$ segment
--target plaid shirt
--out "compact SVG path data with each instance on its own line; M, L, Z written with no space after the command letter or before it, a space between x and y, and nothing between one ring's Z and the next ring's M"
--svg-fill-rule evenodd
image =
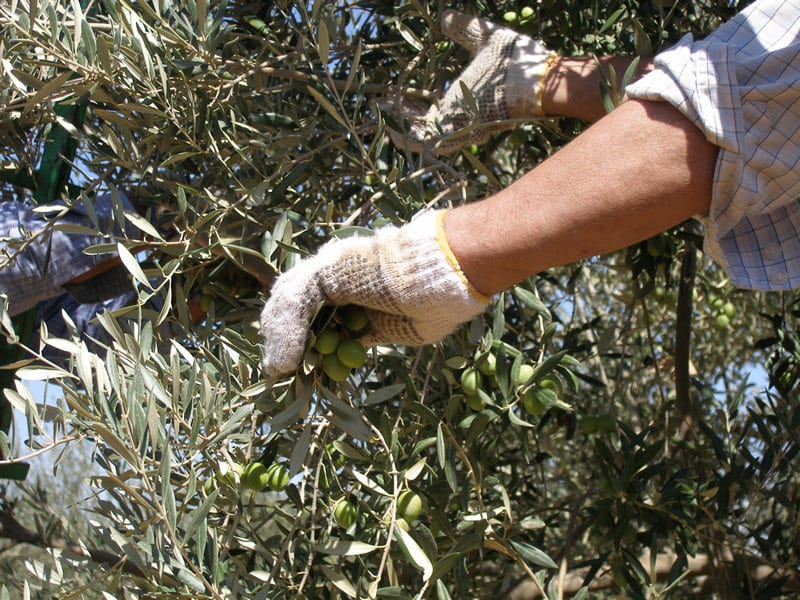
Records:
M702 41L695 41L689 34L673 47L656 56L654 71L629 86L626 91L633 98L666 101L678 108L704 132L708 140L720 147L709 214L703 216L706 252L727 271L733 284L745 288L780 290L800 287L800 97L800 0L757 0Z
M113 240L74 231L70 233L55 227L45 231L49 224L47 219L22 202L1 202L0 207L0 294L8 295L10 316L19 314L43 301L60 296L68 291L63 285L108 260L110 255L90 255L83 252L84 248ZM110 298L132 289L129 277L109 276L92 279L91 286L104 289L83 290L86 295L98 299ZM119 236L121 228L114 224L112 196L104 195L96 198L94 206L100 231ZM88 232L94 228L79 202L56 222L60 227L79 226ZM133 210L132 206L124 195L120 194L120 209ZM128 224L127 231L135 236L134 228ZM23 240L32 238L32 242L22 245Z

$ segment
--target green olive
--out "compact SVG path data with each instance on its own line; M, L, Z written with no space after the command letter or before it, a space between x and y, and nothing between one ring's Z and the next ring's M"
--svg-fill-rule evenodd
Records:
M465 395L465 401L469 408L477 412L484 409L486 404L483 398L480 395L476 394L474 395Z
M289 472L287 468L281 464L275 463L268 468L268 476L267 485L274 491L282 491L287 487L289 480Z
M336 351L337 356L340 362L346 367L355 368L361 367L367 361L367 355L363 346L357 340L346 340L341 343Z
M721 309L722 313L730 319L732 319L736 314L736 308L734 304L730 302L725 302Z
M473 367L468 367L462 372L460 380L463 392L467 396L475 396L479 387L482 385L482 377L479 371Z
M525 411L532 416L542 416L547 410L547 405L542 400L538 392L534 387L525 392L522 399Z
M319 475L318 484L320 489L325 490L329 490L331 481L327 468L324 464L319 466Z
M521 17L525 19L529 19L533 16L534 12L533 8L529 6L525 6L521 9L520 13Z
M357 509L351 502L346 499L342 498L336 504L333 511L334 517L338 525L344 529L348 529L356 521L357 515Z
M729 327L730 321L729 317L724 314L718 314L715 319L715 324L718 329L725 329Z
M314 343L314 347L320 354L327 355L336 352L339 345L340 337L339 333L335 328L327 327L317 336Z
M495 375L496 371L496 359L495 355L491 353L488 353L483 356L477 361L477 365L479 370L482 375L489 376Z
M338 451L332 443L326 444L326 451L329 455L332 463L335 467L340 467L345 464L347 459L345 455Z
M397 504L397 513L408 522L412 522L418 518L421 513L423 505L422 502L422 498L416 493L410 490L406 490L400 494Z
M585 434L593 434L599 432L599 420L597 416L590 415L581 419L578 427L581 432Z
M514 11L508 11L503 14L503 19L507 22L512 23L516 21L518 17L517 13Z
M230 487L234 487L236 484L236 475L238 475L241 482L241 478L243 471L243 466L238 463L234 463L232 467L227 463L223 463L222 467L216 474L216 478L219 484Z
M347 305L337 309L337 315L346 328L353 332L359 332L366 328L369 322L369 318L365 308L358 305Z
M240 480L242 487L257 491L262 489L267 485L268 479L268 469L263 463L257 461L247 464L241 474Z
M261 336L260 331L260 321L257 319L247 322L242 328L243 335L249 342L253 344L257 344L260 340Z
M539 386L545 389L549 389L554 392L557 396L561 396L563 389L562 383L560 379L557 375L553 374L546 374L539 382Z
M347 379L350 373L350 368L342 364L336 353L332 354L328 354L323 357L323 370L330 379L336 382L341 382Z
M526 385L530 380L534 373L534 367L529 364L522 364L519 369L515 382L518 387Z

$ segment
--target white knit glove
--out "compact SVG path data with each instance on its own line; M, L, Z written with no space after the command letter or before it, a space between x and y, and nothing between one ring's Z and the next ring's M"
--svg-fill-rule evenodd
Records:
M442 33L471 52L475 57L436 104L426 106L421 102L405 98L382 103L383 108L408 121L408 128L404 135L390 130L394 144L420 153L426 145L438 154L452 153L467 145L485 142L492 132L510 129L516 125L508 119L544 117L541 105L542 85L549 66L557 56L539 41L479 18L449 9L442 14ZM465 100L461 86L463 82L474 97L478 114L474 114ZM478 126L462 131L474 121Z
M366 345L392 343L410 345L421 345L437 341L452 332L458 326L484 311L489 299L473 288L462 272L445 238L443 226L444 211L426 211L403 227L383 227L370 237L354 237L327 242L315 256L303 260L278 278L261 315L261 330L264 340L263 366L267 376L273 378L296 369L304 354L312 318L321 302L333 305L355 304L365 307L370 320L370 329L359 341Z

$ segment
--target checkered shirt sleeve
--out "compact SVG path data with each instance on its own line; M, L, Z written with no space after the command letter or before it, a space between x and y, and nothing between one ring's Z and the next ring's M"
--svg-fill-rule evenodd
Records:
M695 41L689 34L674 46L656 56L654 71L627 87L629 97L670 102L703 130L708 140L720 147L709 213L700 217L705 225L705 251L726 270L735 285L745 288L779 290L800 287L800 76L800 0L757 0L702 41Z
M0 294L5 294L9 300L9 312L11 316L21 313L45 300L65 294L67 290L62 286L76 277L109 260L109 255L91 255L84 253L84 249L92 245L111 242L122 234L120 228L114 224L112 195L97 196L94 205L100 231L110 234L110 239L80 232L81 228L88 232L94 228L80 202L55 221L62 229L50 225L42 213L37 213L29 206L20 202L0 202ZM130 281L125 281L124 290L117 281L118 290L103 290L102 297L109 297L131 289ZM133 210L132 204L120 193L119 206L125 210ZM128 224L127 234L134 235L134 229ZM77 226L71 232L67 232L70 226Z

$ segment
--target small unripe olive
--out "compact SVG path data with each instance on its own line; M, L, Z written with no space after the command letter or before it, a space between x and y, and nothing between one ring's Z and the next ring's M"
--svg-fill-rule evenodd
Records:
M253 344L257 344L260 340L261 335L260 332L260 321L257 319L249 322L244 325L242 329L243 335L249 342Z
M336 353L328 354L323 356L323 369L326 375L332 380L338 382L345 381L350 373L350 368L342 364Z
M330 354L336 351L339 345L340 337L339 333L335 328L327 327L316 337L314 344L314 348L321 354L325 355Z
M531 388L524 393L522 400L525 411L532 416L542 416L547 410L547 406L541 399L535 388Z
M469 408L477 412L484 409L486 404L483 398L480 395L476 394L474 395L465 395L465 401Z
M526 385L534 374L534 367L529 364L521 364L515 382L517 386L522 386Z
M272 491L282 491L287 487L289 480L289 471L285 466L275 463L268 468L268 478L267 483Z
M347 457L336 449L332 443L326 444L326 451L330 456L332 464L336 467L341 467L346 463Z
M482 377L479 371L473 367L468 367L462 372L460 380L463 392L467 396L475 396L479 387L482 385Z
M240 476L240 480L242 487L257 491L262 489L267 485L268 479L268 471L266 466L262 462L255 461L246 465Z
M337 357L344 366L352 368L357 368L362 366L367 360L367 355L363 346L357 340L346 340L340 343L336 351Z
M725 302L721 309L722 313L731 319L736 315L736 308L734 304L730 302Z
M205 294L200 298L199 305L203 313L208 313L213 305L215 301L214 296L209 294Z
M598 417L590 415L581 419L578 427L581 432L587 434L591 434L599 432L599 426Z
M412 522L418 518L421 513L423 505L422 502L422 498L416 493L410 490L406 490L400 494L397 504L397 511L399 515L409 522Z
M562 394L563 390L562 384L560 379L557 375L553 374L546 374L539 382L539 386L545 389L549 389L554 392L556 396L560 396Z
M487 376L493 376L496 372L496 359L495 355L491 353L487 353L482 357L478 360L478 368L481 374Z
M232 487L236 485L236 475L238 475L241 482L241 477L244 467L238 463L234 463L232 466L225 462L217 473L216 471L215 477L220 484L225 486Z
M340 320L349 331L356 332L363 330L369 324L369 318L366 310L364 307L357 305L347 305L337 309L337 314Z
M357 509L349 500L342 498L336 504L333 511L335 519L338 525L344 529L348 528L356 521L357 515Z

